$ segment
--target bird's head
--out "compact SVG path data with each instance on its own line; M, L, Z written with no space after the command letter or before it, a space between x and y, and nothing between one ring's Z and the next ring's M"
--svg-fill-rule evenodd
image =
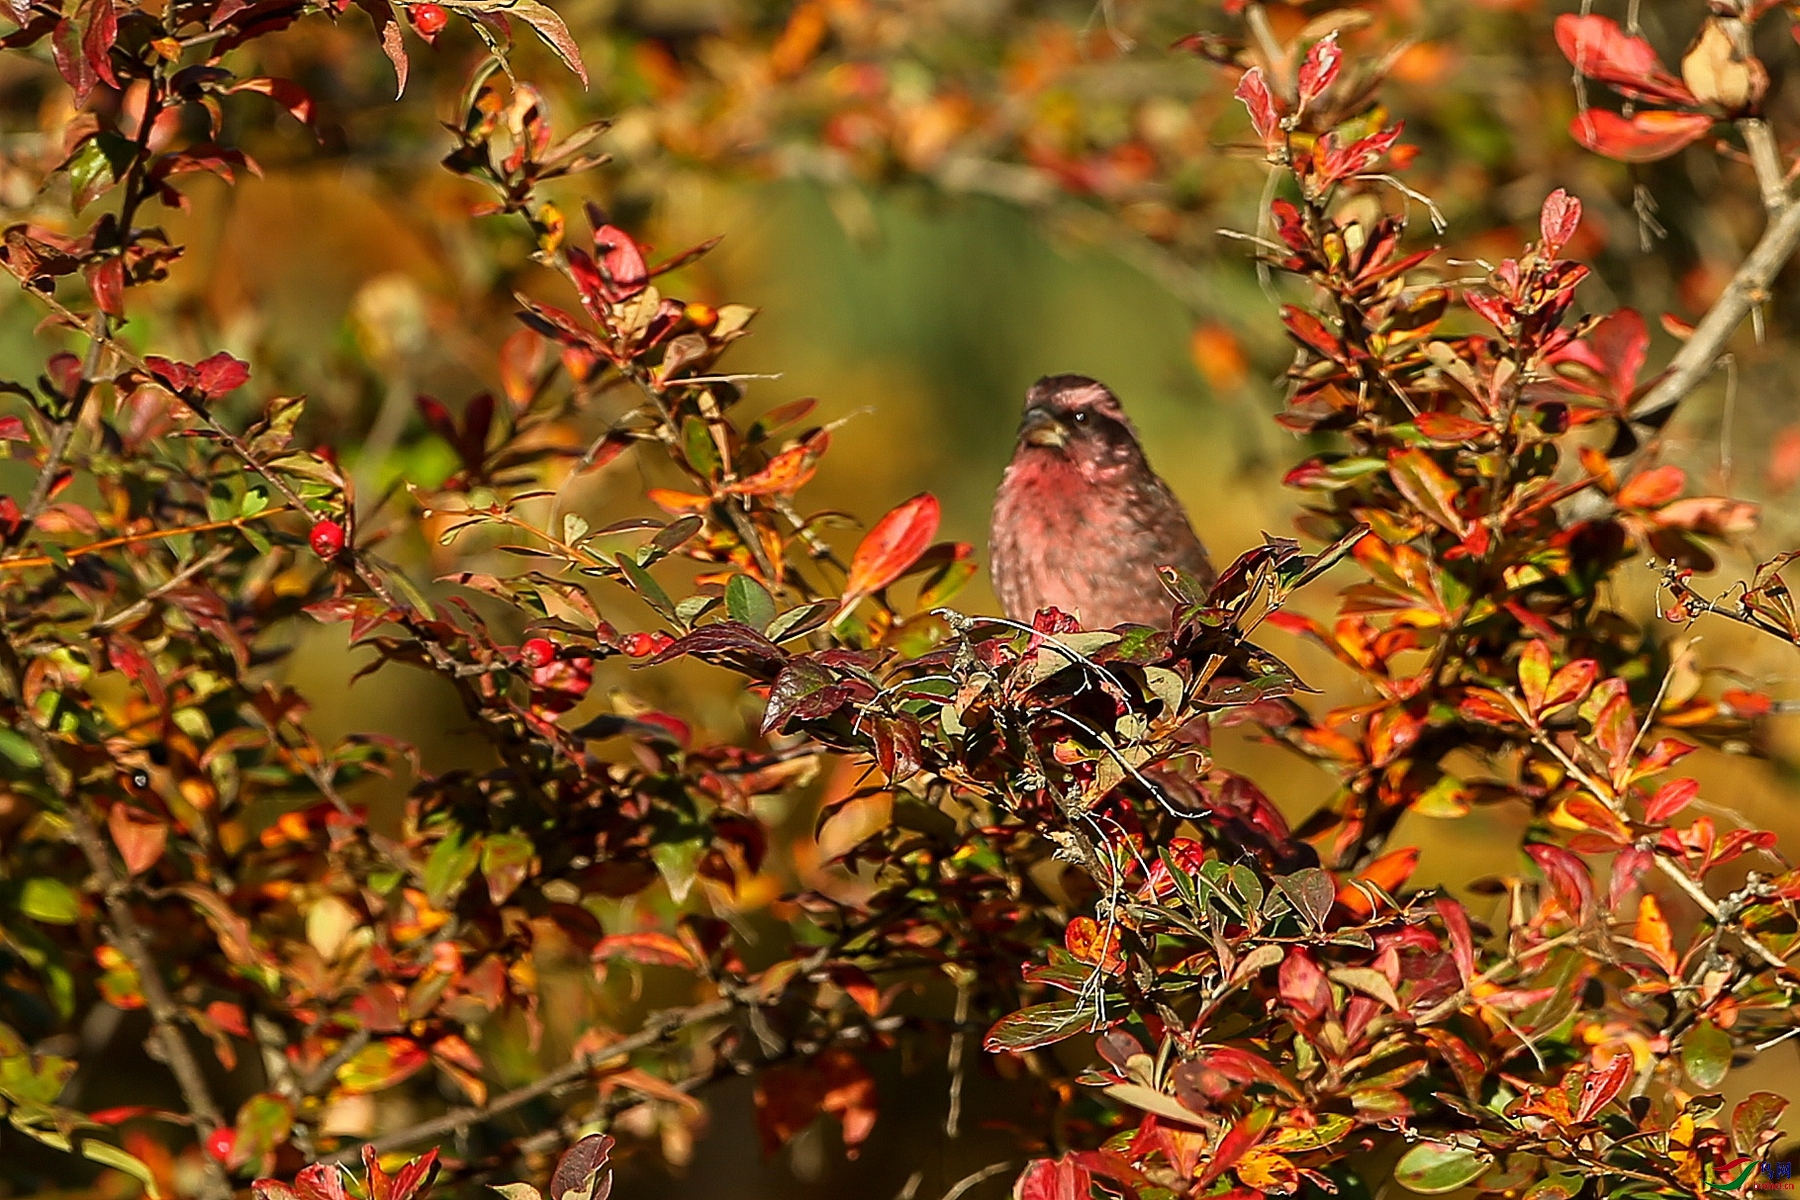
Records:
M1039 379L1028 391L1015 454L1022 457L1034 451L1060 456L1086 468L1097 469L1140 461L1142 456L1136 434L1117 397L1105 385L1082 375L1056 375Z

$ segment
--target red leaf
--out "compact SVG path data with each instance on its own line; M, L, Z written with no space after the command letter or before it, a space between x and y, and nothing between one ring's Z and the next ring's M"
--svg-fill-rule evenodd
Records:
M1311 47L1301 67L1298 78L1298 86L1300 103L1304 108L1332 86L1338 76L1341 65L1342 54L1335 31Z
M1580 858L1562 847L1539 843L1525 846L1525 850L1544 873L1563 908L1577 921L1585 922L1593 911L1595 900L1593 881L1585 865Z
M14 415L0 416L0 441L31 442L31 436L22 418Z
M1668 157L1705 135L1711 128L1714 119L1703 114L1651 110L1637 113L1629 120L1617 114L1597 109L1586 109L1571 121L1570 134L1585 148L1622 162L1649 162Z
M1305 950L1294 950L1283 959L1278 974L1278 988L1281 999L1308 1020L1315 1020L1322 1016L1330 1006L1330 990L1324 973Z
M242 1005L222 1000L210 1002L206 1007L205 1012L207 1019L226 1033L245 1038L250 1037L250 1031Z
M389 1200L410 1200L423 1189L429 1186L438 1169L438 1151L433 1148L420 1157L409 1161L396 1172L393 1178Z
M250 374L248 364L224 352L219 352L196 364L197 385L208 400L217 400L247 382Z
M1650 340L1644 319L1635 309L1624 308L1606 316L1584 338L1571 342L1549 356L1554 364L1578 364L1604 384L1590 384L1580 378L1563 375L1560 380L1563 386L1580 393L1606 398L1616 408L1625 408L1635 390L1637 377L1646 361Z
M77 107L84 106L98 80L83 47L82 29L73 17L65 17L55 25L52 35L52 53L59 72L70 87Z
M345 1186L342 1168L335 1164L319 1163L302 1169L295 1178L295 1189L302 1200L350 1200Z
M116 802L108 812L108 826L110 834L124 861L128 874L135 875L147 869L160 859L166 847L169 830L168 823L123 802Z
M1576 1113L1576 1119L1585 1123L1621 1092L1634 1073L1632 1054L1626 1053L1613 1056L1599 1070L1590 1070L1583 1081Z
M1542 207L1540 218L1542 244L1550 257L1555 257L1576 233L1582 214L1582 206L1580 200L1570 196L1564 189L1559 188L1547 197Z
M129 1120L148 1115L157 1114L160 1110L148 1105L131 1105L102 1109L86 1114L86 1119L102 1125L115 1126Z
M1599 665L1595 660L1583 659L1568 664L1556 672L1549 682L1537 715L1541 717L1582 699L1592 687L1599 672Z
M1297 1098L1301 1095L1297 1088L1269 1061L1245 1050L1229 1046L1206 1047L1200 1051L1199 1060L1231 1081L1244 1084L1260 1082L1272 1085Z
M1476 440L1492 433L1491 427L1475 420L1457 414L1433 411L1421 414L1415 423L1422 434L1433 441L1454 444L1460 444Z
M1279 133L1279 115L1261 67L1248 70L1241 79L1234 95L1244 103L1255 131L1266 147Z
M1257 1108L1239 1119L1218 1143L1199 1180L1200 1187L1204 1189L1238 1161L1261 1140L1274 1115L1273 1109Z
M931 493L921 493L898 506L883 517L860 542L851 562L840 615L862 598L888 585L905 573L931 544L940 522L940 504Z
M1700 789L1699 781L1691 778L1681 778L1665 783L1645 804L1645 822L1658 825L1672 818L1696 798Z
M1334 132L1326 134L1315 153L1315 162L1323 154L1318 169L1325 182L1335 182L1364 172L1375 166L1394 146L1402 132L1404 123L1400 122L1394 126L1360 139L1346 147L1340 146Z
M1611 85L1626 96L1636 99L1651 99L1698 106L1698 101L1685 85L1662 67L1654 50L1644 38L1627 35L1613 20L1605 17L1568 14L1556 18L1555 34L1560 50L1582 75Z
M92 0L82 41L82 49L90 68L98 78L112 88L117 89L119 85L110 62L110 52L118 34L118 19L112 0Z
M1281 319L1292 335L1303 345L1334 361L1344 362L1346 357L1342 344L1316 317L1290 304L1281 309Z
M293 80L280 78L259 77L244 80L227 89L229 93L250 92L266 95L285 108L297 121L311 125L315 111L315 105L308 92Z
M1466 985L1474 973L1474 959L1472 933L1466 912L1460 902L1449 896L1440 896L1434 899L1434 906L1443 922L1451 944L1452 955L1461 979Z
M409 74L409 64L399 23L388 0L356 0L357 5L367 13L380 32L382 48L394 67L397 78L397 96L403 95Z
M123 296L125 284L124 263L122 258L114 256L89 269L87 277L96 306L106 315L122 319L125 315Z
M1089 1200L1092 1190L1092 1176L1086 1168L1069 1156L1057 1160L1037 1159L1030 1162L1015 1183L1012 1195L1015 1200Z
M594 239L598 268L602 277L601 293L609 303L616 303L642 292L650 278L641 251L629 234L613 225L603 225L595 232Z

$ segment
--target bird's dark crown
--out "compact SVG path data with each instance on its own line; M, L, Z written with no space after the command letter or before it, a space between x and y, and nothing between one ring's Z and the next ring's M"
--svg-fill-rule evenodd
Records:
M1020 449L1036 448L1095 465L1116 461L1129 461L1139 456L1135 433L1117 397L1104 384L1081 375L1065 374L1043 377L1029 389L1019 435Z
M1042 377L1028 389L1025 405L1026 409L1043 408L1061 414L1083 411L1098 412L1117 418L1123 417L1123 410L1117 397L1103 384L1089 377L1073 374L1059 374Z

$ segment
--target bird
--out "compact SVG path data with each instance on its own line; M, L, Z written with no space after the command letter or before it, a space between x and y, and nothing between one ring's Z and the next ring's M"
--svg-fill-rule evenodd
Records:
M1042 377L1028 389L1014 452L998 487L990 530L990 574L1002 611L1011 621L1030 622L1041 609L1054 608L1077 619L1087 629L1108 629L1127 624L1169 629L1176 606L1158 570L1172 565L1210 589L1216 572L1179 499L1150 466L1134 428L1117 396L1105 385L1087 376L1063 374Z

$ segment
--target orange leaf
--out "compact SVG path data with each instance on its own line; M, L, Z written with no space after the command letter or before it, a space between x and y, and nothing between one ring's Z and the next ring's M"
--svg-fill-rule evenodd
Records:
M160 859L166 846L169 828L166 822L124 803L115 803L108 812L108 826L112 839L119 850L129 874L135 875L147 869Z
M887 586L906 572L931 544L940 522L940 504L931 493L921 493L898 506L883 517L862 540L853 557L840 610L840 617L864 597Z
M1666 465L1642 473L1631 478L1618 492L1617 501L1621 507L1643 509L1659 507L1677 498L1685 485L1685 473L1678 466Z
M1673 974L1677 968L1677 961L1670 927L1655 896L1647 892L1640 897L1634 938L1649 957L1667 974Z

